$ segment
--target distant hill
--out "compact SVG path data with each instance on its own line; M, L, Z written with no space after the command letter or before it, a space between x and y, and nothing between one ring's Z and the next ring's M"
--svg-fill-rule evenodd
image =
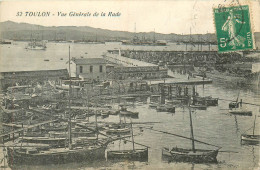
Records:
M150 32L143 32L137 33L122 31L113 31L104 29L96 28L85 26L68 26L46 27L44 26L25 23L18 23L10 21L0 22L1 39L24 40L30 40L31 38L40 40L44 39L45 40L61 40L66 41L70 40L87 41L113 41L128 40L132 40L136 34L139 39L143 39L154 40L154 36L156 40L166 40L171 42L186 41L190 41L191 38L193 42L203 41L212 42L216 42L216 38L215 34L205 34L181 35L170 33L172 34L165 34ZM255 39L260 40L260 33L255 33Z

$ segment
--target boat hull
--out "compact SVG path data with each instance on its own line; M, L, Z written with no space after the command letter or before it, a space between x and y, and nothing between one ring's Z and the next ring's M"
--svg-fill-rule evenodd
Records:
M51 164L63 164L71 162L79 162L88 161L92 160L105 159L105 151L106 147L102 146L99 146L101 147L91 149L87 149L67 150L59 152L52 152L44 153L38 152L40 153L34 153L30 154L25 152L21 152L19 149L7 148L8 158L8 163L10 167L12 167L16 165L30 165Z
M65 147L66 143L67 143L66 140L68 139L64 138L54 138L38 137L20 137L19 140L20 138L21 142L32 143L47 144L51 145L52 146L61 147Z
M110 129L106 130L106 134L108 134L113 135L111 134L117 135L121 135L130 134L131 130L128 128L123 128L119 129Z
M133 151L134 150L129 150L113 151L107 151L107 159L114 160L124 160L141 161L147 161L148 159L148 148L146 149L137 149Z
M250 145L255 145L260 143L260 135L252 135L242 134L241 137L241 144Z
M230 115L231 114L238 115L251 116L252 116L252 111L248 111L236 110L229 110Z
M191 108L199 110L207 110L207 106L203 105L190 105L190 109Z
M158 111L156 112L166 112L175 113L175 107L174 106L170 107L162 106L157 106L156 110Z
M174 149L170 150L167 148L163 148L162 150L162 154L163 158L167 158L169 161L184 162L204 163L216 163L217 161L218 150L196 150L196 151L194 154L190 149L172 148Z

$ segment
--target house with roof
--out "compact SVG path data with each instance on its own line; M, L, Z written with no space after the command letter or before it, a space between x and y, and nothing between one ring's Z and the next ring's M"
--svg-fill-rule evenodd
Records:
M79 78L83 80L87 80L92 79L101 80L106 78L106 66L107 62L105 59L101 58L72 58L71 63L71 77L75 77Z

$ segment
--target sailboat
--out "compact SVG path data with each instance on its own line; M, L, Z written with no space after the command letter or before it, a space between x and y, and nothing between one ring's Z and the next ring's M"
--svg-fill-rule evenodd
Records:
M252 116L252 111L248 110L246 110L243 108L242 107L242 98L240 102L237 102L238 106L239 107L231 107L229 111L230 114L239 115ZM230 104L229 105L230 107Z
M165 147L162 149L162 156L165 157L169 158L169 160L171 160L179 162L185 162L204 163L212 163L217 162L217 157L220 147L214 150L196 149L195 146L195 141L199 142L199 141L194 139L192 122L191 111L189 110L190 121L191 133L191 138L189 138L192 142L192 147L191 149L174 147L170 149ZM201 142L202 143L206 144L207 143ZM183 136L178 136L181 137Z
M132 120L131 123L131 127L132 149L128 150L115 150L107 151L107 159L122 160L120 159L125 160L140 161L144 161L148 160L148 147L146 146L142 149L136 149L135 146L134 138L133 133ZM145 145L139 144L140 145L144 146Z
M125 124L127 123L122 124L121 117L121 115L119 115L120 123L118 124L114 124L110 125L107 129L106 127L106 134L115 135L122 135L129 134L131 130L131 128L130 128ZM124 117L125 119L125 116Z
M88 142L81 145L76 143L72 143L71 120L71 102L70 98L71 94L71 77L70 75L69 94L69 109L68 132L68 146L60 148L55 147L51 147L51 145L43 146L22 147L22 143L14 147L11 146L7 147L8 161L9 166L12 167L15 165L23 164L27 165L34 164L32 165L43 164L61 164L65 163L92 160L105 159L105 152L108 142L102 143L97 140L94 142ZM69 62L70 60L70 46L69 48ZM69 74L71 74L70 69L70 61L69 64Z
M260 143L260 135L255 135L255 129L256 115L255 116L253 128L253 134L241 134L241 144L244 144L255 145Z

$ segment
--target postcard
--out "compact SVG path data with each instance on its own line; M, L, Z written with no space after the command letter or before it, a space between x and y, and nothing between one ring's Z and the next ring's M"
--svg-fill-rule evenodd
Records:
M11 1L5 0L0 2L0 165L1 169L40 169L66 170L82 169L177 169L259 169L260 117L260 12L260 3L256 0L164 0L160 1L146 0L137 1L125 0L78 0L34 1L30 0L20 1Z

